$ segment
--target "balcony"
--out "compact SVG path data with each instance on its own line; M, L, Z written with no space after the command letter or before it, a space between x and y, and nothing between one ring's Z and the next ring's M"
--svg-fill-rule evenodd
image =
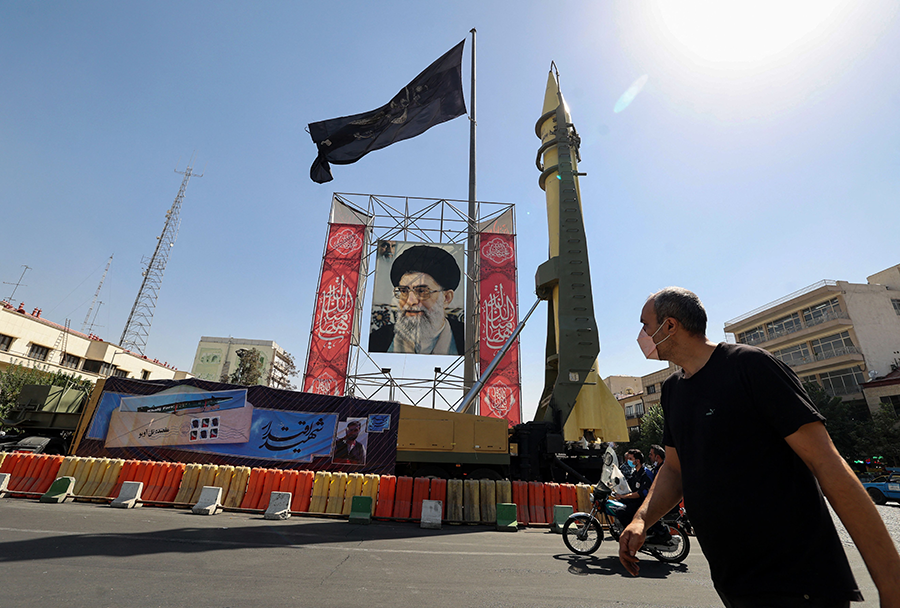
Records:
M839 326L848 327L853 325L847 313L843 312L836 313L831 312L815 318L809 321L803 320L788 328L784 328L768 332L767 337L745 342L744 343L755 345L765 344L764 348L771 351L778 350L780 345L796 341L800 338L813 339L817 337L827 335Z

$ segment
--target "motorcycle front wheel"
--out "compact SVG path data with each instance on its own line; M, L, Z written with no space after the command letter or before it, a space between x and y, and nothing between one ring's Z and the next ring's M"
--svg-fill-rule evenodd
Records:
M677 548L666 548L655 545L648 549L652 556L661 561L667 563L680 563L686 558L690 550L690 544L688 535L682 528L674 526L670 526L669 531Z
M594 553L599 547L602 541L603 534L599 523L587 516L577 516L566 521L562 530L563 540L566 546L573 552L580 555L588 555Z

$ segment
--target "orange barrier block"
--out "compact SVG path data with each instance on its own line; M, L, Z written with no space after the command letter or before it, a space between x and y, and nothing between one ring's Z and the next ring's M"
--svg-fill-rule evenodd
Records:
M561 502L560 489L559 484L550 482L544 484L545 489L544 498L544 504L545 514L548 520L552 519L555 505L564 504Z
M33 489L42 482L48 466L51 462L51 458L46 455L38 455L36 464L32 471L30 476L24 480L22 487L22 492L32 492L37 490Z
M12 452L8 453L4 452L5 457L0 466L0 473L4 473L11 474L13 468L15 467L21 456L21 453L16 452Z
M166 502L174 502L182 481L186 468L185 463L174 463L167 474L163 484L163 488L158 496L158 500Z
M446 509L447 479L432 478L430 481L430 500L441 501L444 513Z
M50 462L46 468L42 477L35 485L32 490L32 491L44 494L50 487L55 480L64 460L64 457L60 455L49 456Z
M263 485L256 504L253 508L266 510L268 507L272 491L276 489L280 484L282 476L282 471L277 469L266 469Z
M422 506L422 502L429 499L430 483L430 478L414 478L413 487L411 513L410 515L413 520L421 520Z
M293 495L299 475L299 471L293 470L284 470L282 476L279 486L274 490L281 492L289 492Z
M120 493L122 484L126 481L133 481L132 477L137 461L130 459L125 461L122 468L119 473L117 480L111 491L112 496L117 497ZM61 474L66 465L65 461L61 468L60 472Z
M576 492L576 486L573 484L560 484L560 500L562 505L572 505L573 511L578 512L578 506Z
M380 478L377 504L375 513L375 517L391 517L393 512L396 489L396 477L391 475L384 475Z
M250 505L254 505L258 502L262 489L262 485L265 480L265 469L257 468L252 468L249 477L247 490L244 495L240 507L242 509L256 508Z
M145 485L142 492L142 500L147 502L156 501L161 487L161 482L164 481L166 471L165 467L167 463L153 462L148 464L150 471L148 481Z
M393 514L394 518L406 519L410 518L411 510L413 483L413 477L402 476L397 478Z
M8 486L10 490L22 491L28 485L33 482L35 469L38 465L40 461L40 456L29 452L22 460L20 465L11 477L10 482ZM12 495L16 497L23 497L23 495Z
M545 490L543 482L528 482L528 497L529 517L531 523L547 523L544 506L544 498Z
M295 512L308 512L310 505L314 475L313 471L299 471L298 474L292 496L291 510Z
M528 482L522 481L512 481L513 491L513 501L517 506L517 519L520 524L527 525L530 521L528 504Z

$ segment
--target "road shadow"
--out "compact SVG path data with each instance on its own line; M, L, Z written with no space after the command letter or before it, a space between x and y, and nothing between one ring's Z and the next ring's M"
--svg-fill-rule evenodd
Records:
M606 556L600 557L589 555L576 555L568 553L554 555L553 558L561 561L568 562L568 573L579 576L598 575L617 575L632 578L622 565L617 556ZM641 559L640 566L640 578L665 579L673 573L686 572L688 567L683 563L675 564L668 564L652 559Z
M88 533L84 534L53 533L26 540L0 541L0 563L73 558L91 556L127 557L175 552L185 554L248 548L302 547L306 545L420 538L488 533L496 533L493 527L484 525L445 525L439 530L421 529L417 523L387 522L374 522L370 525L355 525L343 520L319 520L299 517L286 520L268 521L261 516L257 518L251 517L252 525L195 527L190 525L149 532ZM185 519L204 517L184 511Z

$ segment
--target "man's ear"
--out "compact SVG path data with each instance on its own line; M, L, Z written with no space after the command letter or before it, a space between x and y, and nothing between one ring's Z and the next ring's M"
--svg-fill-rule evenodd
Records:
M454 296L454 290L445 290L443 293L444 297L445 305L449 305L452 301Z

